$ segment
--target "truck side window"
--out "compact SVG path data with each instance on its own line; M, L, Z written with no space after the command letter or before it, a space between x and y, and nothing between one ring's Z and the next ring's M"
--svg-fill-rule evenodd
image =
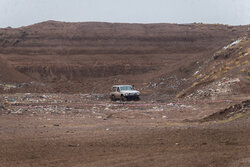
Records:
M118 92L120 92L120 88L118 86L117 91Z

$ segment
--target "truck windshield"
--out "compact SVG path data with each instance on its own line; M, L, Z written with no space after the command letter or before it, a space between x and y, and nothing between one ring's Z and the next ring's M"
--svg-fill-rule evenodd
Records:
M119 88L122 90L133 90L132 86L123 86Z

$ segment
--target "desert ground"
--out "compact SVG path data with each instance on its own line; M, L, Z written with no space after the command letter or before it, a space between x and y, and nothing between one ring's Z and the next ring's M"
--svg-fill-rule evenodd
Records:
M106 166L123 167L154 166L159 167L163 166L226 167L250 167L250 35L249 26L208 25L199 23L182 25L174 24L122 24L100 23L69 23L50 21L19 28L0 28L0 163L1 167L57 166L92 167ZM110 89L113 84L133 84L141 93L141 101L110 101L109 96Z
M191 103L187 101L184 103L161 103L139 102L112 102L94 97L89 95L39 94L17 94L13 95L1 95L6 98L18 99L5 107L5 112L2 112L0 119L1 145L0 154L1 166L226 166L237 166L241 167L250 165L250 137L249 125L250 127L249 107L250 101L245 102L240 109L233 105L238 102L233 100L220 102L216 101ZM220 110L225 106L234 106L232 111ZM219 114L212 115L214 111L223 111ZM239 102L247 97L238 97Z

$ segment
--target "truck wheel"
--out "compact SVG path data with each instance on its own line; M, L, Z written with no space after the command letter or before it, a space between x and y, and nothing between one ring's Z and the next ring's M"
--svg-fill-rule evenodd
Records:
M135 101L139 101L140 99L140 97L135 97Z
M116 101L114 94L113 96L112 94L111 99L112 101Z
M121 101L126 101L128 99L126 97L122 96L121 95L121 99L120 97Z

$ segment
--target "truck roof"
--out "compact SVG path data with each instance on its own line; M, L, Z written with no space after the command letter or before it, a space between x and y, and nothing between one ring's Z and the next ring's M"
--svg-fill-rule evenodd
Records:
M113 85L113 87L117 87L126 86L133 86L131 85Z

